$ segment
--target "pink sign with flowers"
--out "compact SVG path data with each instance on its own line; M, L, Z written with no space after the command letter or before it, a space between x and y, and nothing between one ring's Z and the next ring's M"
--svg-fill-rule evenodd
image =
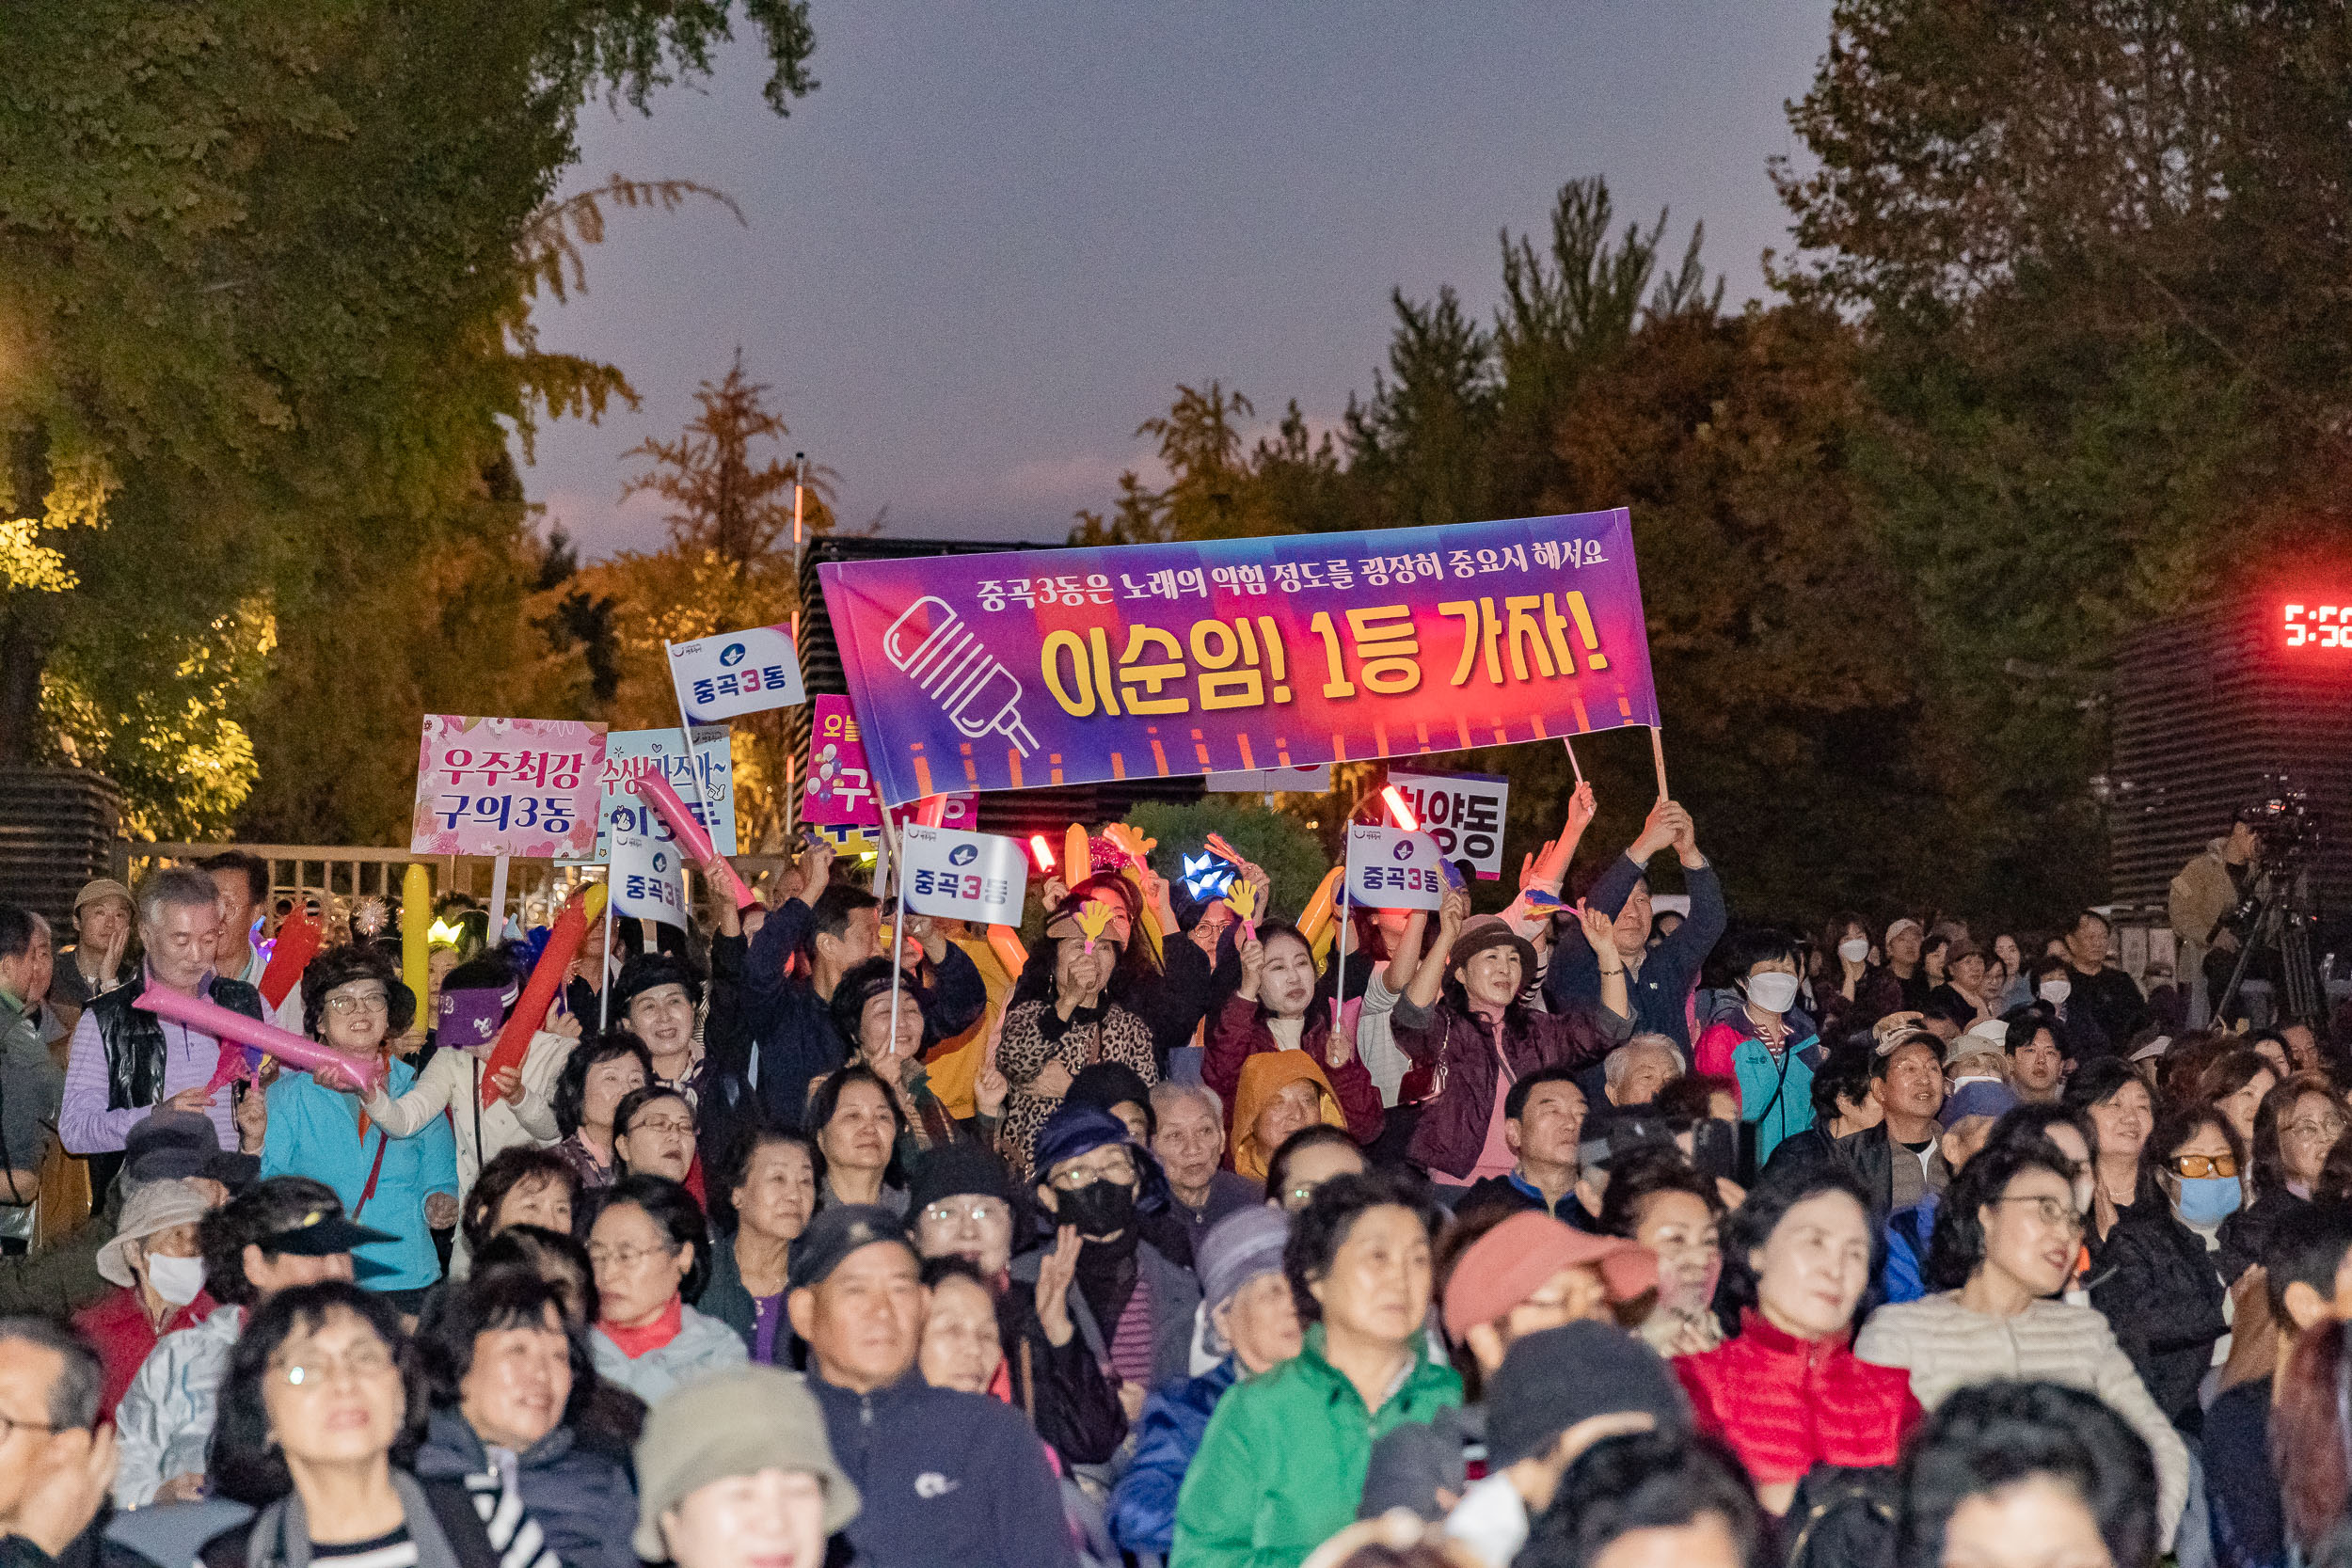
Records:
M601 722L428 714L423 721L411 853L582 859L594 853L596 838L608 727Z

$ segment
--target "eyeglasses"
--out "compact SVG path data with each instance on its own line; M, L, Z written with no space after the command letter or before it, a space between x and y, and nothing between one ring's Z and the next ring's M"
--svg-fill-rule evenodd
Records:
M338 1016L345 1016L361 1011L382 1014L389 1014L389 997L382 990L352 993L338 993L326 998L326 1007Z
M593 1268L602 1268L609 1264L624 1268L632 1268L644 1259L655 1258L675 1258L678 1247L605 1247L592 1246L586 1249Z
M2080 1232L2085 1227L2085 1217L2067 1200L2046 1196L2005 1196L1994 1201L2001 1204L2035 1204L2040 1219L2046 1225L2072 1232Z
M390 1371L395 1364L390 1351L378 1342L357 1345L342 1356L310 1354L294 1363L270 1362L271 1370L291 1387L309 1389L324 1386L338 1370L358 1381L379 1377Z
M2302 1139L2319 1139L2331 1143L2341 1136L2350 1124L2343 1117L2331 1117L2321 1119L2305 1119L2287 1124L2281 1131Z
M647 1132L684 1134L691 1133L694 1126L691 1120L670 1117L652 1118L641 1117L628 1130L629 1134Z
M19 1429L43 1433L53 1433L58 1430L54 1424L41 1421L24 1421L0 1415L0 1443L4 1443Z
M1136 1180L1134 1164L1123 1156L1096 1167L1079 1167L1057 1173L1049 1178L1050 1184L1057 1190L1071 1192L1103 1181L1125 1183Z
M2232 1178L2238 1175L2237 1160L2230 1154L2214 1155L2184 1154L2176 1156L2169 1162L2171 1169L2179 1176L2185 1179Z
M993 1222L1009 1221L1009 1212L1002 1205L990 1200L979 1200L966 1206L936 1203L926 1208L922 1216L928 1222L942 1226L953 1225L967 1221L976 1226L985 1226Z

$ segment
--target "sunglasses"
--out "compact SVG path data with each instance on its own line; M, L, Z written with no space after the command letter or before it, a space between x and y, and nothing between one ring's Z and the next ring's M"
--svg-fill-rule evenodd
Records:
M2168 1164L2178 1176L2187 1179L2233 1178L2238 1175L2237 1160L2230 1154L2213 1155L2185 1154L2176 1156Z

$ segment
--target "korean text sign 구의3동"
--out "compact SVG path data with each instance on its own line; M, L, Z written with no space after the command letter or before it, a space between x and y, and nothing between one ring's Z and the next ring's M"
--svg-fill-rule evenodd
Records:
M1308 765L1532 741L1658 721L1629 515L1622 511L1422 529L821 564L818 573L868 758L884 799L894 803L932 794Z
M410 852L421 854L507 855L528 858L584 859L595 850L608 726L599 722L428 714L423 721Z

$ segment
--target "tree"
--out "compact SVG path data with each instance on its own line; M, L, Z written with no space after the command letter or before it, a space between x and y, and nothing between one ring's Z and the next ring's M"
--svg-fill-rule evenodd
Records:
M10 441L0 525L0 761L64 752L138 782L140 754L180 744L179 730L141 715L183 714L194 699L223 758L250 680L216 689L206 673L239 667L246 606L278 617L306 614L305 589L346 586L321 570L358 533L391 558L436 547L477 511L483 471L540 417L594 415L628 389L617 370L537 351L528 311L548 278L548 198L577 153L576 113L592 90L643 107L660 84L706 75L730 24L727 0L522 0L487 8L453 0L246 8L222 0L92 0L14 12L0 40L0 434ZM800 0L746 0L741 11L767 38L773 107L810 89L808 13ZM193 826L234 808L243 787L232 766L200 806L155 796L150 820Z

